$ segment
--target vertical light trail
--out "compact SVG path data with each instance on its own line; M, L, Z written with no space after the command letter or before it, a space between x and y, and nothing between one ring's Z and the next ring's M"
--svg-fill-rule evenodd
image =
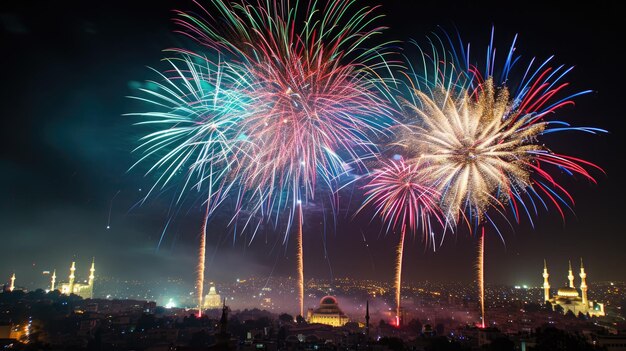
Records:
M402 266L404 246L406 230L406 226L402 225L401 235L399 243L397 249L396 253L397 253L395 284L396 292L396 326L399 327L400 325L401 291L402 275Z
M479 293L481 309L481 328L485 328L485 307L484 284L484 245L485 231L483 226L481 229L481 235L478 247L478 261L477 263L478 277Z
M298 225L297 248L298 252L297 253L298 280L299 306L299 310L300 316L304 317L304 283L303 260L303 233L302 222L303 218L302 211L302 206L299 200L298 202Z
M197 276L196 287L197 291L198 313L198 317L202 317L203 299L204 274L205 272L206 246L206 234L207 224L209 217L210 212L209 209L209 205L207 202L206 209L203 224L200 237L199 254L197 272Z

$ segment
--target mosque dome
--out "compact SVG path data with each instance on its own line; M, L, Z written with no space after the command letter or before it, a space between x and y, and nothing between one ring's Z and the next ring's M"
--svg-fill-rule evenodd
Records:
M338 304L337 299L331 296L326 296L322 298L320 302L320 305L336 305Z
M557 293L559 297L577 297L579 296L579 292L574 288L570 287L561 287L563 288L559 288Z
M320 301L320 305L315 311L316 314L323 315L335 314L338 315L343 315L343 313L339 307L338 303L336 298L332 296L324 296Z

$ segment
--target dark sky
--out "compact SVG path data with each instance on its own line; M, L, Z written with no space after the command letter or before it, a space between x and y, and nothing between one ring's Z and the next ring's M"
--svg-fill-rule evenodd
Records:
M180 276L192 282L198 233L203 210L193 203L169 226L160 250L155 249L167 220L168 200L159 199L134 207L151 181L139 172L126 172L137 156L131 153L141 132L125 114L135 107L127 97L133 85L155 77L146 66L160 67L161 50L184 43L180 36L172 33L171 9L196 9L191 1L110 1L3 1L0 7L0 64L2 75L0 149L0 281L8 280L11 271L32 280L43 270L55 268L64 272L73 258L79 260L79 275L84 273L89 260L95 255L99 273L108 276L146 278ZM590 281L626 279L623 251L626 243L622 222L625 213L623 177L619 169L624 152L623 109L625 76L621 11L608 2L596 1L581 5L524 5L518 2L432 1L384 1L382 10L387 16L380 23L392 28L385 33L388 39L421 41L440 24L449 29L458 28L465 40L480 48L486 47L492 24L496 29L496 45L504 52L515 33L519 33L518 50L524 57L556 55L556 62L577 66L568 78L576 90L593 89L593 93L576 99L577 107L560 110L560 120L609 130L610 134L595 136L580 133L564 134L558 143L559 151L586 159L603 167L607 174L596 173L598 185L580 179L564 181L576 200L575 213L567 213L564 224L557 212L541 212L533 230L526 221L512 229L503 228L506 245L495 234L487 238L486 279L490 283L540 284L543 257L549 261L554 285L565 282L567 260L584 257ZM336 229L322 234L319 217L306 218L305 239L305 276L323 278L346 276L391 280L397 235L380 235L380 223L339 217ZM217 220L211 225L207 278L221 280L254 274L263 276L295 274L294 241L285 246L276 243L281 233L265 233L248 247L246 238L233 239L230 229ZM410 240L405 257L406 280L448 280L473 281L476 239L463 232L449 236L437 253L425 250L421 240Z

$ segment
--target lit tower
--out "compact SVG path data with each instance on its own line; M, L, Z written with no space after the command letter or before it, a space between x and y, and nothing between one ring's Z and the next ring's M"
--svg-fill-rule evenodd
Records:
M588 306L587 293L586 274L584 270L583 261L581 257L580 273L579 275L581 279L581 283L580 287L582 295L582 304L586 307Z
M92 258L92 264L90 269L89 282L88 280L89 292L89 298L93 298L93 285L95 277L95 258Z
M569 285L570 288L574 288L574 277L571 264L571 261L567 261L569 262L569 271L568 275Z
M549 275L548 273L546 260L544 258L544 266L543 275L544 281L543 285L544 291L544 301L549 301L550 297L550 285L548 279Z
M76 268L75 267L75 262L72 262L71 269L70 267L70 272L68 286L68 295L72 294L74 291L75 272Z
M54 291L55 290L56 276L56 270L53 270L53 273L51 277L51 284L50 291Z
M15 273L13 273L11 279L10 279L11 281L9 289L10 292L14 291L15 287L15 280L16 278Z

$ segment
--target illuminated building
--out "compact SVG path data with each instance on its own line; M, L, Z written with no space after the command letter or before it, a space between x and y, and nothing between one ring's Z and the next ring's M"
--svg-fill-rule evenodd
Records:
M549 275L547 269L547 265L544 259L544 270L543 274L544 282L544 299L552 304L553 309L559 306L563 309L563 313L570 311L576 316L580 313L591 316L605 316L604 305L598 302L588 300L588 287L586 283L586 275L583 264L581 259L580 271L579 275L581 279L580 292L574 287L574 277L570 261L569 265L568 277L568 286L559 288L556 295L550 298L550 286L548 280Z
M207 309L218 309L220 308L222 304L221 297L216 291L215 285L211 285L208 294L205 296L204 301L204 308Z
M95 261L92 260L92 264L90 269L90 273L87 283L82 283L76 282L75 270L76 272L75 261L71 264L69 279L67 283L60 283L60 293L67 295L74 294L80 296L85 299L89 298L93 298L93 286L95 278ZM51 281L51 290L53 290L56 282L56 274L53 274Z
M11 279L10 278L11 282L9 287L9 291L11 292L14 291L15 287L15 280L16 278L15 273L13 273Z
M325 296L320 301L320 306L316 309L309 309L307 315L307 319L309 323L316 323L334 326L337 327L342 326L349 322L349 318L342 312L335 297L329 296Z

